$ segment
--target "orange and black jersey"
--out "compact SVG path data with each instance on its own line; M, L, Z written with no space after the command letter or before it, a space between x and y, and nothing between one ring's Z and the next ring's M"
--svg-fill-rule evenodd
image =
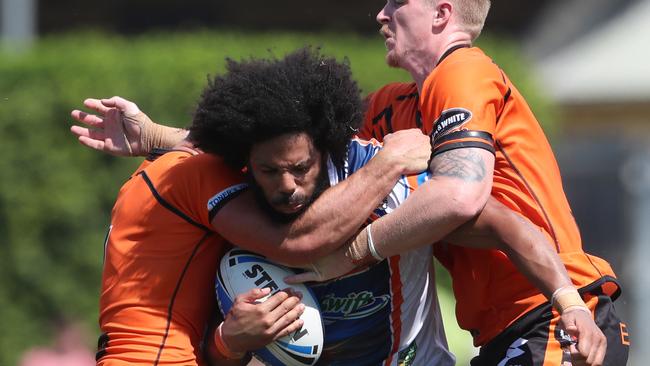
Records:
M523 98L502 70L478 48L458 47L447 52L425 81L419 95L415 83L388 85L368 97L364 128L359 132L362 138L380 138L387 133L408 128L420 128L432 138L434 155L460 148L479 148L492 152L495 156L492 196L539 227L547 236L560 256L576 285L582 287L595 283L602 285L607 294L617 295L618 289L612 269L605 260L583 253L580 235L563 190L559 169L550 146L540 126ZM545 301L544 296L527 281L502 252L495 250L482 250L465 248L449 244L438 244L435 251L436 257L451 271L456 298L459 324L473 333L475 344L481 345L496 335L519 317Z
M423 129L422 117L419 107L419 94L415 83L393 83L385 86L375 92L370 94L366 99L366 111L363 125L358 134L361 139L369 140L373 138L379 141L383 141L384 136L399 130L414 128Z
M168 152L152 162L146 160L122 187L112 212L111 228L107 237L100 304L100 328L103 333L97 358L99 365L160 365L169 364L202 365L199 346L209 319L215 310L215 298L213 292L214 278L217 265L226 248L226 242L209 228L211 219L224 202L235 196L245 188L241 175L227 168L219 158L206 154L194 156L186 152Z

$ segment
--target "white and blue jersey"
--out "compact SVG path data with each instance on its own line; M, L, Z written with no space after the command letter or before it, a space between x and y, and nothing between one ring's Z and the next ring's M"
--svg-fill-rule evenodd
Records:
M455 365L455 359L448 349L436 294L431 246L426 246L400 255L387 258L367 269L344 277L310 286L319 301L325 330L325 345L318 365L331 365L440 366ZM378 144L354 139L350 144L347 159L343 167L336 167L330 162L328 170L331 185L335 185L366 164L382 147ZM427 174L423 173L417 176L402 177L380 207L375 210L371 220L389 213L403 202L414 188L428 179Z

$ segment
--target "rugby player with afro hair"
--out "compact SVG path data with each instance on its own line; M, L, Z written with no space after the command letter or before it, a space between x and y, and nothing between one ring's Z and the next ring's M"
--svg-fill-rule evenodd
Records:
M241 169L246 165L253 145L284 134L305 132L311 137L316 148L322 152L328 152L337 166L342 164L350 140L362 122L362 107L359 88L353 79L347 60L343 63L321 54L318 48L304 47L280 59L251 59L239 62L227 59L227 72L210 80L203 92L194 116L189 138L197 147L206 152L222 156L234 168Z
M329 157L335 166L342 168L350 140L359 127L362 117L362 107L359 88L353 78L347 61L341 62L321 54L318 48L304 47L282 58L258 59L253 58L238 62L231 59L227 59L227 72L209 80L198 104L190 131L189 140L200 150L221 156L232 167L239 170L246 168L252 190L257 196L259 205L268 211L272 218L285 222L295 218L328 186L326 161ZM294 138L300 138L307 144L305 153L317 157L297 165L298 173L293 167L289 183L281 187L277 164L264 161L265 169L256 169L251 166L251 153L256 146L263 146L265 142L276 148L284 143L292 150L296 149ZM313 180L300 178L309 170L315 175ZM264 150L263 157L270 158L270 150ZM274 173L276 178L264 179Z

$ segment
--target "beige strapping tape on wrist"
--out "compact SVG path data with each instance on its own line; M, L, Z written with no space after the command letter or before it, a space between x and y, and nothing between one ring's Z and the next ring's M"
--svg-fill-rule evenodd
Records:
M557 309L560 314L563 314L566 310L570 308L574 308L586 311L590 313L590 311L578 292L573 286L568 286L560 288L553 293L551 301L553 306Z
M348 247L346 251L346 255L351 261L353 265L358 266L368 263L371 257L369 254L367 244L367 232L363 229L356 237Z
M137 114L130 116L123 114L123 124L129 123L136 126L140 129L140 140L141 154L145 155L152 151L155 148L172 148L185 138L185 131L181 129L169 127L157 124L150 119L147 115L142 112L138 112ZM129 143L129 149L132 156L133 154ZM128 137L125 132L125 138L129 141Z

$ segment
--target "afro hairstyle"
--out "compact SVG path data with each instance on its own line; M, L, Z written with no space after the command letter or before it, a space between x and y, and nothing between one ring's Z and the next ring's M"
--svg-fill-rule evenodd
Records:
M352 78L348 60L340 63L333 58L323 56L318 48L304 47L281 58L258 59L252 58L238 62L227 58L227 73L208 80L208 85L203 91L191 124L189 139L199 148L206 152L222 156L227 163L236 169L240 169L247 165L251 149L254 145L288 133L307 133L311 138L316 148L323 154L328 154L336 165L342 166L350 139L359 128L362 118L362 105L358 85Z

